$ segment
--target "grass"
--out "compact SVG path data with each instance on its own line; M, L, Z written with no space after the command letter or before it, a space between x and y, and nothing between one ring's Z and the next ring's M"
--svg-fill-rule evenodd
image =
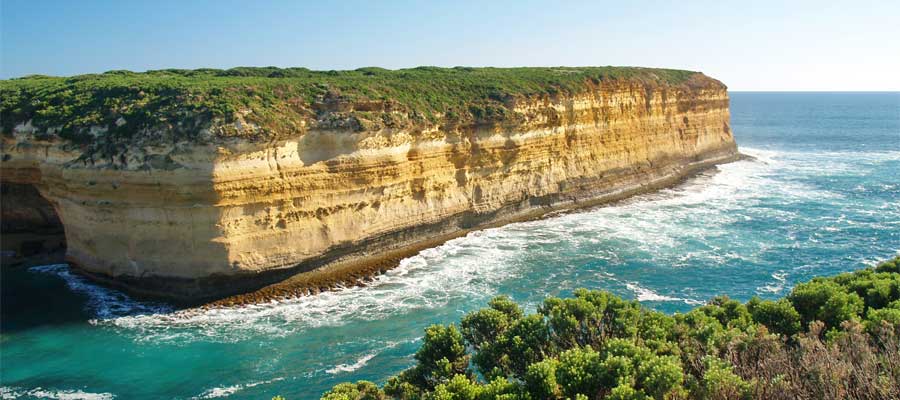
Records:
M369 67L350 71L312 71L304 68L240 67L226 70L210 69L185 70L173 69L142 72L116 71L67 77L30 76L0 81L0 124L4 135L10 135L16 125L30 121L36 129L37 138L58 136L83 146L116 148L136 140L153 144L184 140L205 140L238 136L251 139L266 140L307 130L310 125L362 130L368 127L393 127L438 126L448 123L474 124L510 122L516 119L509 107L516 99L539 96L561 96L586 92L605 82L623 80L637 81L648 87L686 85L722 85L718 82L691 71L624 67L486 68L457 67L453 68L422 67L396 70Z

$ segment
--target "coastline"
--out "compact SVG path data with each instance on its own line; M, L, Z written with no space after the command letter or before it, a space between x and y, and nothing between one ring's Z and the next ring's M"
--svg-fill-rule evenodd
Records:
M413 256L426 249L436 247L448 241L476 231L493 228L513 223L530 221L549 217L554 214L613 204L641 194L645 194L677 186L694 177L719 165L745 160L755 160L752 156L736 152L735 153L692 162L684 166L673 174L668 174L644 183L627 186L590 199L574 199L570 202L552 206L537 207L486 223L448 233L381 252L377 254L364 254L341 258L313 270L296 273L285 279L245 293L237 294L195 305L202 308L215 308L255 304L302 296L306 296L353 286L366 286L378 275L397 267L402 260Z
M415 103L391 105L355 98L309 97L299 104L316 112L294 115L297 104L275 102L257 110L279 124L265 127L236 114L239 125L204 120L182 133L168 125L151 129L139 118L134 126L110 124L132 139L101 148L71 146L78 137L61 137L42 120L30 120L27 111L4 139L3 180L32 195L3 213L18 223L41 212L58 217L66 236L66 261L85 277L134 295L189 306L244 296L262 299L314 292L361 283L407 256L477 229L537 218L551 212L592 206L670 185L701 167L734 159L737 150L729 123L728 100L723 83L691 71L598 69L579 72L630 71L630 75L609 79L552 74L553 80L535 80L528 70L510 69L474 81L468 72L440 69L466 93L453 95L470 111L459 114L439 114L432 123L421 119ZM509 85L528 82L540 91L511 86L507 98L481 97L480 87L492 80ZM184 81L188 87L214 82L229 87L247 84L247 78L222 80L205 72ZM312 75L285 81L301 91L306 80L330 82L330 75ZM41 98L42 81L26 83L26 97ZM103 128L77 125L73 132L92 129L110 140L121 138ZM137 74L120 79L141 83L159 78L152 74ZM391 75L398 85L417 81L414 75ZM416 93L449 93L442 87L416 88ZM567 82L574 86L557 96L554 87ZM218 91L210 99L226 102L232 100ZM140 102L146 113L166 112ZM351 72L345 79L369 79ZM206 136L193 138L202 124Z

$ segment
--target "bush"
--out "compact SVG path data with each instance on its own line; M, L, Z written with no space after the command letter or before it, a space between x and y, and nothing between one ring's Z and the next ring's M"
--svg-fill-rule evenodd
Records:
M801 317L802 321L807 324L813 321L823 321L828 328L835 328L842 322L858 318L864 308L863 300L855 293L850 293L833 281L817 279L797 285L788 298Z
M895 258L883 262L877 265L874 272L883 273L889 273L896 274L900 273L900 257L895 257Z
M434 325L426 329L423 344L415 355L418 365L410 375L410 383L416 384L417 386L430 389L441 383L445 382L455 376L467 374L469 359L462 336L455 326Z
M560 389L556 378L557 370L559 366L559 360L555 359L547 359L530 365L527 370L524 381L526 390L535 398L546 399L551 399L559 397Z
M600 354L590 348L577 348L563 352L559 357L559 364L557 368L557 381L560 382L563 394L569 397L574 397L578 394L582 394L592 398L603 388L604 368L600 358Z
M785 299L780 299L777 301L763 301L755 297L748 302L747 307L752 315L752 319L760 324L764 325L772 331L789 337L801 331L800 315L790 302Z
M637 302L624 300L606 292L577 290L573 299L547 298L535 314L526 316L508 297L493 298L488 307L465 315L459 331L453 326L434 325L426 329L424 342L415 356L418 364L387 381L383 392L369 382L338 385L324 395L328 399L434 399L644 399L895 398L900 391L900 300L896 291L900 272L894 271L898 258L871 268L799 284L786 298L774 301L753 298L746 304L721 296L689 312L671 316L641 307ZM470 351L477 371L468 370Z
M327 400L383 400L385 396L384 392L379 389L374 383L367 381L358 381L356 384L344 383L337 385L323 395L322 399Z

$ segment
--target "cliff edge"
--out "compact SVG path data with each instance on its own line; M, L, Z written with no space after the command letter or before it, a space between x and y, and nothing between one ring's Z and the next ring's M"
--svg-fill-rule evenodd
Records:
M311 71L300 68L237 68L230 70L167 70L138 73L120 71L64 78L37 76L0 81L0 124L2 128L0 182L16 193L38 192L42 198L3 195L3 226L28 226L35 221L60 221L65 231L66 258L86 274L142 293L191 300L210 299L250 290L339 261L373 256L465 230L539 215L552 210L594 204L671 184L702 168L735 159L738 155L730 128L726 86L700 73L674 70L611 67L569 68L419 68L400 70Z

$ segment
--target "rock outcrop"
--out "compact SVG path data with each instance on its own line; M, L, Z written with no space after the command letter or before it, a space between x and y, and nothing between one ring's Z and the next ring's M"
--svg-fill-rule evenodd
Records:
M735 159L738 155L729 125L728 96L724 85L697 72L678 84L625 78L585 81L583 90L571 93L510 95L499 99L504 115L500 122L442 116L437 122L417 122L401 104L324 97L298 105L300 122L265 140L234 137L203 139L174 137L163 143L135 140L117 155L90 153L91 145L76 144L50 127L38 127L29 120L15 121L2 137L2 182L35 187L52 205L64 227L67 259L88 275L145 293L185 299L207 299L245 291L341 260L375 255L465 229L538 216L552 210L595 204L671 184L705 167ZM27 209L41 206L3 195L4 215L38 216ZM264 129L240 118L224 122L237 129ZM372 118L373 109L382 115L403 117L409 121L393 125L387 118ZM191 128L209 133L217 121ZM108 127L84 128L100 138Z

